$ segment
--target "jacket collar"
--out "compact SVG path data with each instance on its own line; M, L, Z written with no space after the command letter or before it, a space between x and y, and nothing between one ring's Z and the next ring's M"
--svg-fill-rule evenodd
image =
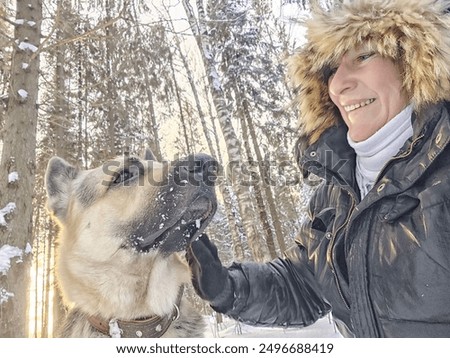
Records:
M355 175L356 155L353 149L349 145L346 137L348 129L341 119L338 124L326 130L316 142L308 147L306 138L300 137L296 145L296 155L298 164L305 179L312 174L345 188L359 197ZM419 151L420 161L420 168L416 161L406 164L404 174L410 183L414 181L423 174L426 169L448 143L450 139L450 102L442 102L425 107L420 113L413 113L412 117L414 134L411 139L407 140L401 150L394 158L403 158Z
M354 150L348 145L347 138L347 127L342 120L336 125L327 129L315 143L308 147L305 144L304 138L300 138L297 143L296 154L298 164L302 172L303 177L306 178L312 174L324 179L328 182L333 182L352 190L357 187L355 175L356 155Z

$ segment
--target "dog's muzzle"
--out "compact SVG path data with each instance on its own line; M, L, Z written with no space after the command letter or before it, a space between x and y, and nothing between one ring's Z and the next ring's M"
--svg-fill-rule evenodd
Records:
M215 184L219 170L218 162L211 156L204 154L190 156L175 162L170 173L170 184L160 192L159 209L161 213L152 213L148 220L142 219L135 225L135 229L128 242L123 246L132 247L139 252L147 252L158 249L164 254L185 250L188 244L200 235L211 221L217 208L217 201L215 193Z

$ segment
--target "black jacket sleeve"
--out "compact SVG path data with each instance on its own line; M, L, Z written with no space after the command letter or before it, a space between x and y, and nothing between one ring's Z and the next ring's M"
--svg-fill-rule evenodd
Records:
M214 308L237 320L256 326L308 326L331 311L331 306L323 297L312 272L306 263L306 255L302 246L295 246L286 253L287 258L283 259L279 258L265 264L249 262L239 264L235 263L228 268L234 290L233 302L229 302L225 305L228 309Z

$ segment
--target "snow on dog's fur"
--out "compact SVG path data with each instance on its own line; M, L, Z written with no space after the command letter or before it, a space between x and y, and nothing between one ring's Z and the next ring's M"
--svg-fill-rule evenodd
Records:
M216 210L216 200L213 187L217 165L213 158L203 154L190 157L171 164L157 162L151 153L147 150L145 158L129 157L117 158L91 170L80 170L58 157L51 158L45 175L49 209L60 225L61 231L58 243L56 271L57 279L68 313L59 333L61 337L143 336L161 335L165 337L196 337L202 335L203 325L201 316L191 308L185 299L180 299L183 285L190 281L190 274L182 253L190 241L195 239L205 228Z

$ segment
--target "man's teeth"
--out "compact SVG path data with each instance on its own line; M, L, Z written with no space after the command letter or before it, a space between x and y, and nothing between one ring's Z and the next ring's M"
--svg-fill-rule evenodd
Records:
M347 106L344 106L345 111L348 112L352 111L361 107L363 107L373 102L374 102L375 99L369 99L364 102L358 103L360 104L355 104Z

